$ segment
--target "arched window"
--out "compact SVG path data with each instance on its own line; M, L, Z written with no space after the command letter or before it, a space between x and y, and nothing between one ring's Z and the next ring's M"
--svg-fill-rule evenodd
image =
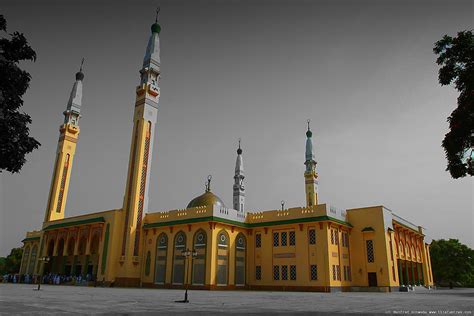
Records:
M33 246L32 248L29 263L27 273L29 274L33 274L35 265L36 264L37 250L37 245Z
M156 245L155 270L155 284L165 284L166 271L167 253L168 243L168 239L167 234L163 233L158 236Z
M28 265L28 261L30 253L30 247L28 246L26 246L23 253L22 261L21 265L21 269L20 273L22 274L26 273L27 265Z
M217 239L217 276L216 280L218 285L224 286L228 284L228 271L229 241L229 237L227 233L223 230L218 234Z
M193 263L193 267L192 274L193 272L192 280L192 284L201 285L205 284L206 260L206 254L207 236L205 230L198 230L194 236L194 249L197 253L197 257L194 258Z
M235 245L235 285L240 286L245 285L246 265L246 239L243 233L239 233L236 238Z
M185 258L182 254L182 251L186 249L186 236L184 232L180 232L176 235L174 243L173 262L173 275L172 284L184 284L185 268Z

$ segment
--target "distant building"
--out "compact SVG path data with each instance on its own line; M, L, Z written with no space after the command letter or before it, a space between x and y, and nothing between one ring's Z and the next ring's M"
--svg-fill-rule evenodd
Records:
M398 216L382 205L341 211L328 204L318 204L318 178L309 122L306 134L305 169L304 175L306 198L305 206L266 211L250 212L245 207L243 152L239 142L234 176L232 208L227 208L223 201L211 191L210 177L204 193L190 201L186 208L161 212L148 212L148 190L155 125L158 114L160 67L159 25L156 21L151 28L151 33L140 73L140 82L137 88L129 166L122 208L74 217L65 217L65 209L74 155L80 129L83 72L79 70L68 102L60 132L47 208L41 230L26 233L20 274L58 273L65 275L89 275L93 279L118 286L131 286L181 288L187 283L194 289L261 289L274 290L343 291L372 289L388 291L401 285L420 284L427 286L433 284L428 245L424 241L423 229ZM196 257L187 259L181 254L188 248ZM49 257L49 263L39 259Z

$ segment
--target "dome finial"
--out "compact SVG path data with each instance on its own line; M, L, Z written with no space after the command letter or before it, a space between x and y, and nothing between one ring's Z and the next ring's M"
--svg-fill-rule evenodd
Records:
M160 7L158 6L156 10L155 23L157 23L158 17L158 15L160 11Z
M82 72L84 60L84 58L82 58L82 59L79 72L76 73L76 80L81 81L83 80L84 76L83 72Z
M241 138L239 138L238 141L238 148L237 152L239 156L240 155L242 154L241 143Z
M212 175L208 175L207 179L206 188L206 192L210 192L210 188L212 177Z
M310 119L307 119L307 130L306 135L308 138L312 137L312 133L310 127Z
M160 33L161 29L161 27L158 23L158 15L160 11L160 7L159 7L156 9L155 22L156 23L152 24L151 29L152 33Z

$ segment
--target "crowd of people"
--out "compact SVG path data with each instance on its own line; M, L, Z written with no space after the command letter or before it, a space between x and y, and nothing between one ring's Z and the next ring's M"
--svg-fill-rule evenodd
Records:
M96 281L94 275L88 274L84 276L80 274L76 276L49 273L42 276L41 281L42 284L49 284L58 285L62 284L77 285L86 285L90 282ZM36 275L24 274L7 274L3 276L3 283L16 283L37 284L40 276Z

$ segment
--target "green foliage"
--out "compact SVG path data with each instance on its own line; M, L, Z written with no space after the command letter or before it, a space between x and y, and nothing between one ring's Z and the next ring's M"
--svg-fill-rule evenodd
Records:
M447 85L454 83L455 88L460 92L457 102L457 107L448 118L450 130L445 136L442 145L445 151L448 163L447 168L453 178L461 178L468 174L474 176L474 162L471 157L464 161L462 161L470 147L474 145L474 36L472 31L463 31L458 33L456 38L445 35L442 39L435 43L433 50L438 57L436 63L441 66L438 75L440 85Z
M29 73L20 69L18 65L21 60L36 60L36 54L33 49L29 46L26 39L23 34L16 32L9 34L6 33L6 21L2 15L0 15L0 120L0 174L3 169L13 173L19 172L26 161L25 155L39 147L40 143L33 138L29 136L29 129L28 124L32 123L30 116L25 113L21 113L19 109L23 104L22 97L28 88L31 77Z
M23 248L13 248L10 253L6 258L4 257L0 257L0 275L9 274L18 273L20 269L21 261L23 252Z
M433 275L436 283L444 285L453 284L457 284L463 286L474 286L474 250L461 243L456 239L451 239L447 240L442 239L438 240L433 240L430 246L430 252Z

